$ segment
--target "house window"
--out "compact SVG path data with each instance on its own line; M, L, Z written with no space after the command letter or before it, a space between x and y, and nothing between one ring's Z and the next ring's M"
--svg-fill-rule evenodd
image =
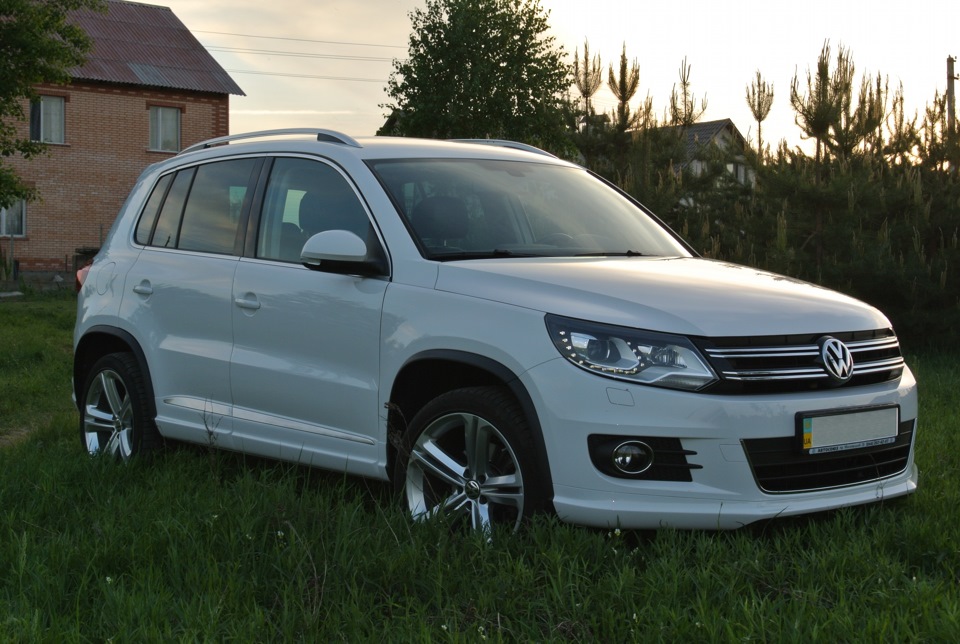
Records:
M25 233L25 202L20 200L5 208L0 208L0 236L23 236Z
M30 113L30 140L48 143L63 144L65 140L64 135L64 112L65 98L56 96L41 96L39 100L31 102Z
M150 106L150 134L149 149L157 151L178 152L180 148L180 121L181 109L174 107Z

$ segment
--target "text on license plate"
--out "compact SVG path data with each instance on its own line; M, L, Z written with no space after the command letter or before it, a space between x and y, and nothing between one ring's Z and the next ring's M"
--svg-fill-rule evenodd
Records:
M825 453L857 449L892 443L896 440L899 420L899 408L894 406L842 413L811 414L802 416L802 442L804 450L810 454Z

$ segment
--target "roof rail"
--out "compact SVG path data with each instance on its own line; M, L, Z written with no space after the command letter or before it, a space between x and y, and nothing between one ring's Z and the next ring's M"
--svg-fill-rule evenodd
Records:
M551 153L531 145L515 141L500 139L450 139L451 142L467 143L489 145L514 149L520 150L554 158L558 158Z
M336 131L316 128L287 128L283 129L266 130L225 136L214 138L197 143L186 148L178 153L181 154L241 140L286 135L316 135L317 141L337 143L357 148L363 147L356 140L349 136Z

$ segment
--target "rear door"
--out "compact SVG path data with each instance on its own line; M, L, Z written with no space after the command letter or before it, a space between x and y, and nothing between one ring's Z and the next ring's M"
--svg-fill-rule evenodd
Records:
M241 249L245 218L249 211L250 183L257 176L262 159L244 158L218 161L182 169L159 179L138 224L135 241L145 246L127 276L120 320L130 320L147 357L158 413L157 422L165 435L200 442L217 440L218 434L229 430L231 401L229 362L232 345L232 285Z
M388 280L310 271L298 259L304 240L323 230L351 230L367 242L369 248L380 244L362 200L344 174L336 167L314 158L275 158L265 185L255 245L237 266L233 292L234 347L230 371L234 404L234 444L245 449L256 443L254 451L323 467L373 475L377 461L376 439L379 425L378 388L381 311Z

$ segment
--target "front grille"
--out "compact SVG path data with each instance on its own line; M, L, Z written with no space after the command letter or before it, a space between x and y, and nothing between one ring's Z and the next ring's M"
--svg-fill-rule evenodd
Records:
M715 338L698 340L697 344L722 380L707 390L711 393L749 394L758 393L776 393L825 389L837 386L826 371L820 358L819 340L827 335L842 341L849 349L853 357L853 376L842 387L855 387L898 379L902 373L904 364L897 338L890 329L865 332L734 338Z
M905 470L909 457L914 425L914 420L900 422L895 442L885 445L843 452L811 455L802 452L795 437L744 440L743 444L757 484L763 491L771 493L800 492L860 484L893 476Z

